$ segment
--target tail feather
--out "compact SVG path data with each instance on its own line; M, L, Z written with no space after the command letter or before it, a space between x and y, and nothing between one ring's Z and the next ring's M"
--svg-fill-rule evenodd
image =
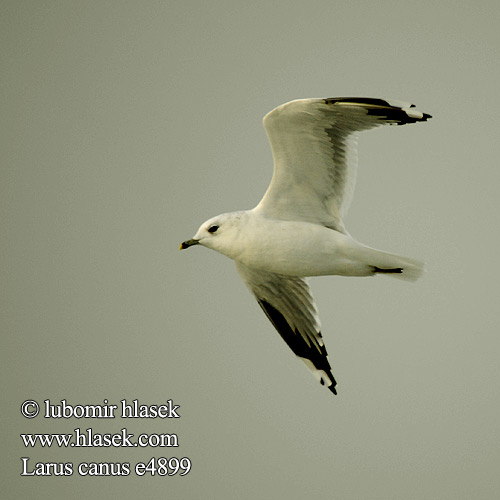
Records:
M407 281L415 281L424 273L424 264L420 261L406 257L377 251L382 256L370 265L374 265L374 274L378 273L383 274Z
M424 263L418 260L377 250L366 246L362 246L353 251L359 260L372 269L372 274L382 274L404 280L409 281L415 281L424 273Z

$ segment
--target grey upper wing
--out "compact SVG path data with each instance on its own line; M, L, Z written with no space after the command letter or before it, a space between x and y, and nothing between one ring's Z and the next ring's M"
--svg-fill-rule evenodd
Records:
M345 232L343 220L351 201L355 185L357 166L357 132L388 124L404 124L427 120L430 115L416 111L413 105L403 102L369 98L330 98L326 99L305 99L288 102L276 108L266 115L263 122L271 145L274 161L274 172L269 188L256 209L269 217L314 222Z
M315 305L308 284L304 278L285 276L249 268L240 263L236 262L236 266L242 278L256 298L260 306L283 339L295 354L305 363L322 385L326 385L336 395L336 382L331 372L331 367L327 358L327 352L322 339L320 323Z

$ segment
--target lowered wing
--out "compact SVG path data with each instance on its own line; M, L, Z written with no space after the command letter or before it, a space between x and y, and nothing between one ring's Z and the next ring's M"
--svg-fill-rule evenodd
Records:
M236 262L236 266L242 278L275 328L297 357L303 361L322 385L326 385L336 395L336 382L331 372L331 367L327 358L327 352L322 339L317 311L308 285L304 278L285 276L249 268L240 263Z

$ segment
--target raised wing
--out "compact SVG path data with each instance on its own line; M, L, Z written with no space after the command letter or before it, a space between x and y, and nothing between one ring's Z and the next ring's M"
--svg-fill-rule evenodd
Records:
M259 304L275 328L297 357L303 361L322 385L326 385L333 393L337 394L335 388L336 382L331 372L331 367L327 358L327 352L322 339L317 311L308 285L305 279L275 274L249 268L236 261L236 266L242 278L256 298Z
M288 102L276 108L265 116L263 122L271 145L274 161L274 173L268 190L255 210L274 218L315 222L346 233L343 220L351 201L355 185L357 166L357 132L388 124L402 125L426 120L432 116L415 110L413 104L370 98L330 98L326 99L305 99Z

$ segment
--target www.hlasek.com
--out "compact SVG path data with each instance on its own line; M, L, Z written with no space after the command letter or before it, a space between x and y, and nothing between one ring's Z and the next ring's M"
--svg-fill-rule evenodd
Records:
M34 447L38 444L43 447L50 447L54 445L61 448L64 447L179 447L177 434L141 434L134 440L134 434L129 434L126 428L121 429L119 433L112 434L108 433L102 434L94 432L92 428L88 428L83 432L77 427L72 434L22 434L20 435L25 447Z
M42 462L30 463L30 457L21 457L22 469L21 476L71 476L76 470L80 476L128 476L132 470L138 476L150 475L167 476L188 474L191 469L191 460L186 457L180 458L152 457L149 461L132 464L128 462L83 462L76 464L72 462ZM115 433L97 433L90 427L85 430L76 427L73 433L28 433L19 435L25 448L48 447L68 448L111 447L148 447L159 448L180 446L177 434L171 433L142 433L136 437L125 428ZM115 415L118 405L110 405L106 399L103 405L71 405L65 400L61 400L60 404L53 404L48 400L44 400L44 417L55 419L77 418L106 419L118 417L125 418L181 418L178 413L179 405L174 405L171 399L160 405L141 405L137 399L128 404L126 400L121 400L121 414ZM41 407L35 400L28 400L21 405L21 413L27 418L31 419L37 416Z

